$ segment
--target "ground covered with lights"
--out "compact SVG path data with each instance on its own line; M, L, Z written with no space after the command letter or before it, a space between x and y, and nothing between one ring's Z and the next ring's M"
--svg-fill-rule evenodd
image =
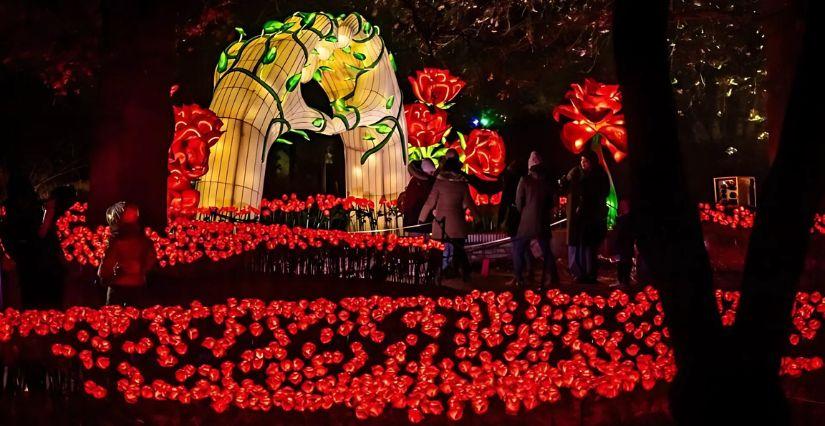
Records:
M633 291L573 292L555 289L544 292L475 291L451 296L373 296L287 300L227 299L223 303L153 306L145 309L112 307L96 308L75 307L62 311L6 311L0 315L0 338L7 353L20 353L62 373L57 380L66 385L74 380L88 399L110 401L119 407L148 402L208 408L215 413L245 411L310 413L349 410L349 416L364 420L402 411L412 423L434 417L454 419L485 414L488 410L513 416L526 415L538 407L562 403L570 399L595 401L650 393L649 398L662 398L656 387L673 379L675 369L658 293L650 286ZM792 353L783 359L782 374L793 378L817 373L823 365L815 340L825 312L825 300L819 292L799 292L794 311L794 332L790 338ZM717 291L718 306L726 326L735 320L738 291Z

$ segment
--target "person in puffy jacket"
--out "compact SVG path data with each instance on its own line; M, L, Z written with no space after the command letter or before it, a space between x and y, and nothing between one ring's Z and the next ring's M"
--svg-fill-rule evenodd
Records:
M434 218L432 222L432 238L450 243L453 247L454 259L456 266L461 269L464 280L469 282L470 276L470 261L464 248L469 229L465 216L465 211L469 209L473 217L478 217L478 213L469 191L469 184L461 172L461 162L455 158L451 158L444 161L442 169L438 175L429 196L418 217L420 223L425 223L430 213L433 212Z
M139 216L139 209L134 205L121 202L114 205L107 210L107 220L112 230L112 235L109 241L109 245L99 268L98 274L103 283L108 286L107 295L107 304L129 304L143 299L146 285L146 276L153 266L156 259L156 253L152 242L146 235L140 225Z

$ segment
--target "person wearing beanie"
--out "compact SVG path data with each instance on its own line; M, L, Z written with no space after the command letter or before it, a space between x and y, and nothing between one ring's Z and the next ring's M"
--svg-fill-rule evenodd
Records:
M408 233L424 233L429 232L429 226L425 225L419 225L418 218L420 213L435 182L435 165L431 159L427 158L419 161L413 161L408 164L408 172L411 176L408 184L404 191L399 196L398 206L403 215L403 225Z
M541 287L559 284L559 278L554 255L551 250L551 242L552 234L550 228L553 204L553 189L547 179L547 174L538 153L533 150L528 161L528 175L522 178L519 183L516 194L515 205L520 213L520 219L517 232L512 241L512 250L514 269L514 277L511 283L522 287L525 283L524 272L526 261L527 249L533 240L537 241L542 253L543 261Z
M563 189L568 193L567 218L568 267L573 278L580 283L597 283L597 250L606 236L607 228L607 213L606 198L609 192L609 180L595 152L591 150L585 150L580 158L579 165L573 168L560 182Z

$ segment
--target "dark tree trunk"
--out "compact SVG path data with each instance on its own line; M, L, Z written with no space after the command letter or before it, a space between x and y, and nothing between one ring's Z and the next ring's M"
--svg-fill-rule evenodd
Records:
M823 17L823 1L811 1L806 15L807 22L802 51L798 61L776 156L762 190L747 255L741 298L735 328L735 341L741 356L738 362L743 406L759 407L750 409L763 424L776 424L788 422L788 415L778 377L781 355L785 353L791 320L791 311L797 284L803 270L814 216L825 192L825 148L817 124L825 114L822 100L825 95L821 81L820 57L825 48L819 17Z
M671 393L671 412L679 423L694 423L702 421L702 416L710 416L715 403L713 381L717 371L721 326L712 288L712 273L697 213L697 206L688 193L678 139L675 109L669 73L669 60L666 48L666 32L668 24L669 1L616 0L615 4L613 33L617 75L623 92L623 102L629 141L628 159L631 169L631 206L636 216L635 225L638 232L638 244L642 261L649 268L654 286L660 290L673 345L678 371Z
M783 119L787 105L793 79L796 61L801 47L804 24L802 0L761 0L762 27L765 35L765 51L767 66L767 126L769 134L768 152L771 162L775 158L780 138Z
M166 158L173 131L173 119L169 96L174 71L175 43L173 2L113 0L101 4L102 26L102 57L96 136L90 162L90 205L88 216L91 223L101 223L104 219L103 213L109 205L122 200L136 203L140 208L144 223L155 227L165 224L166 198Z

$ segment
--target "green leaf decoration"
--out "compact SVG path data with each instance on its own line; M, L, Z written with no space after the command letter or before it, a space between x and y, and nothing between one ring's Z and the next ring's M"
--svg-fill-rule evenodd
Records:
M438 107L441 109L448 109L454 105L456 104L454 103L447 103L449 104L444 104Z
M282 30L285 31L293 27L296 24L293 22L288 22L283 25Z
M332 35L330 36L326 36L324 40L328 42L335 43L339 40L338 39L336 36Z
M466 149L466 141L464 136L463 133L459 132L457 132L462 150Z
M322 117L318 117L313 120L312 123L315 127L322 127L325 123L326 120Z
M319 51L318 53L317 49L313 48L313 51L312 49L311 54L315 55L319 55Z
M222 73L223 72L228 68L228 57L226 53L227 52L222 51L219 57L219 58L217 66L217 71Z
M239 35L241 39L246 36L246 34L243 28L239 27L234 27L235 31L238 32Z
M357 73L358 72L362 71L363 69L359 67L350 64L346 64L347 68Z
M344 100L340 98L335 100L332 104L333 108L337 111L345 111L347 106L346 105Z
M368 134L364 136L363 137L362 139L366 141L372 141L376 139L373 135Z
M362 25L362 28L365 33L370 33L372 28L372 25L368 22L364 21Z
M332 68L328 66L323 65L318 68L318 69L323 72L333 71L332 70Z
M444 146L437 146L437 149L434 150L431 155L433 157L442 157L447 154L446 153L448 150L448 148Z
M313 73L313 77L312 78L316 81L320 83L322 79L322 75L320 69L318 69Z
M269 64L273 62L276 58L277 52L276 46L271 46L267 51L264 57L262 62L265 64Z
M394 103L395 97L396 96L392 95L388 97L385 105L386 107L386 109L391 109Z
M352 54L354 58L355 58L362 61L366 59L366 55L363 55L365 54L358 52L356 52Z
M301 25L304 26L309 26L313 25L316 19L318 13L312 12L305 15L304 16L301 21Z
M397 72L397 67L394 56L391 52L389 55L389 60L392 68L394 72Z
M392 131L392 127L386 124L382 123L375 125L374 127L379 134L387 134L391 132Z
M449 127L442 137L442 143L445 143L447 138L451 132L453 128L451 127Z
M286 139L282 138L277 138L275 142L278 143L280 143L288 145L291 145L294 144L290 141Z
M272 34L280 30L284 27L284 23L276 20L272 20L265 22L263 26L263 30L265 34Z
M297 73L290 77L286 82L286 90L289 92L293 92L297 87L300 82L301 78L301 73Z
M344 53L351 53L351 46L347 45L341 49Z
M309 141L310 139L308 135L305 131L298 129L292 129L291 132L299 135L305 139L305 140Z

